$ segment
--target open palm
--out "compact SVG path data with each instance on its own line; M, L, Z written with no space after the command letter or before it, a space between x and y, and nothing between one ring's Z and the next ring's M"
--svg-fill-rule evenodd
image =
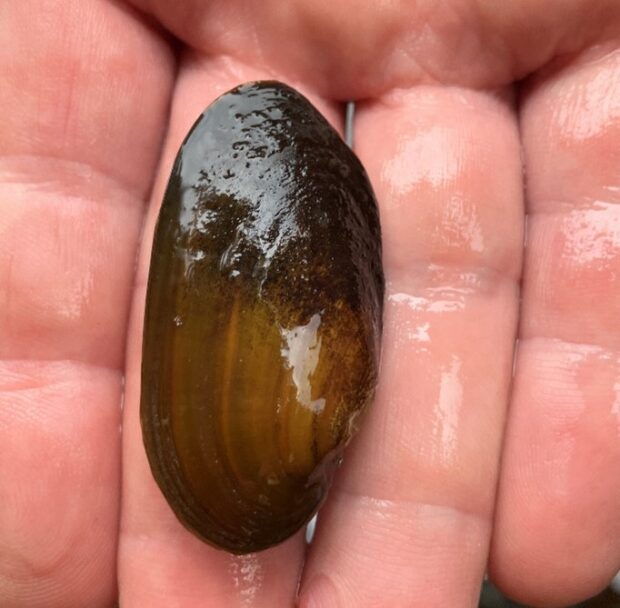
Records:
M409 0L360 3L349 0L182 1L21 0L0 5L0 607L110 607L120 598L122 608L287 607L298 601L303 608L475 606L485 569L508 594L530 604L562 606L597 592L620 565L620 105L620 4L615 0L517 0L510 2ZM342 131L342 101L358 100L354 145L374 184L381 211L387 284L383 362L377 400L348 452L309 551L300 535L265 553L236 558L200 543L178 523L158 491L147 467L138 421L141 328L149 245L159 202L177 148L196 116L218 95L242 81L268 78L285 81L303 92Z

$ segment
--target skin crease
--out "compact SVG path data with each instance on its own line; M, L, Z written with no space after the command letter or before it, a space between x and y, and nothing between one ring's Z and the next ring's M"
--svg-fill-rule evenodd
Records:
M620 334L619 141L620 135L620 5L614 0L519 0L507 3L468 0L359 3L326 1L269 2L140 0L134 6L101 0L25 1L0 4L0 108L0 462L0 595L3 607L110 607L119 596L122 607L264 606L343 607L475 606L484 569L514 599L533 606L565 606L598 592L620 566ZM205 546L185 531L168 509L148 471L138 424L140 337L150 234L173 157L189 126L212 99L241 81L276 77L303 91L338 129L342 124L342 100L358 99L354 145L375 187L383 224L387 289L383 361L377 400L351 450L319 521L315 542L305 557L301 536L265 553L235 558ZM119 434L123 373L125 377L122 441ZM514 337L520 339L511 383ZM528 184L524 198L521 159Z

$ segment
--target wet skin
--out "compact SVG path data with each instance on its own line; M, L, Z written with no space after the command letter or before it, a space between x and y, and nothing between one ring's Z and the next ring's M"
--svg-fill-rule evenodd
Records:
M476 607L485 571L510 597L527 606L565 607L594 594L609 582L620 563L620 426L619 52L620 4L615 0L514 0L510 2L407 0L392 2L244 0L68 0L61 2L0 2L0 108L0 597L3 608L135 607L234 608L389 606L395 608ZM206 105L239 83L266 79L285 81L304 93L337 130L342 130L344 101L356 100L354 148L370 177L380 209L386 286L381 367L376 398L347 452L321 511L313 544L307 547L301 534L260 553L238 556L210 547L181 526L153 478L145 453L139 416L144 305L154 225L179 146Z

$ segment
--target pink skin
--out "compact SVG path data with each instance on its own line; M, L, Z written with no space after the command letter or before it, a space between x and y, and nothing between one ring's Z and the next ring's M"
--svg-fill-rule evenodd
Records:
M564 606L598 592L620 566L620 272L620 6L616 0L415 1L359 3L349 0L176 2L136 0L135 7L103 0L21 1L0 4L0 196L0 597L3 608L110 607L118 597L123 608L291 606L297 601L303 608L475 606L484 570L515 599L534 606ZM355 146L373 181L381 208L388 285L381 380L377 397L321 515L315 541L307 553L300 535L275 549L238 559L199 543L177 522L155 486L146 464L138 422L140 338L150 236L172 158L189 125L212 99L240 81L276 77L301 89L340 130L342 100L358 99ZM524 197L522 156L528 183ZM518 92L512 83L528 76ZM516 334L515 378L511 375Z

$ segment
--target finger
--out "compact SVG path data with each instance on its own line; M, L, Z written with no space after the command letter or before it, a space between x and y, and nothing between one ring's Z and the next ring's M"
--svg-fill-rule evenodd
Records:
M515 335L522 236L521 175L517 126L510 104L497 95L454 88L417 87L367 105L358 113L356 135L360 155L376 188L381 210L387 290L381 375L377 398L350 452L346 453L344 470L319 517L318 528L304 573L300 605L307 608L322 606L475 606L486 563L498 462Z
M564 606L588 597L606 585L620 566L620 367L620 109L620 50L606 53L599 49L573 63L546 70L529 86L523 100L522 123L528 179L529 230L523 298L523 315L514 394L508 426L491 566L495 580L508 594L525 603Z
M0 52L0 196L3 202L0 217L0 600L3 607L109 606L115 597L115 557L118 526L121 370L125 327L135 251L141 221L142 205L156 158L172 64L169 55L149 30L125 10L110 3L77 1L60 3L17 2L0 4L0 28L4 39Z
M183 139L196 118L213 99L241 82L257 79L274 78L273 74L248 68L227 58L205 59L188 53L182 63L175 91L170 124L160 171L147 221L138 274L138 288L135 297L129 340L127 386L124 419L124 462L123 507L120 552L120 595L122 605L128 608L168 606L171 597L183 602L183 608L208 605L229 607L242 606L287 606L292 604L304 555L304 541L301 533L276 548L242 557L236 557L213 548L193 537L176 519L157 487L148 466L142 442L139 420L141 341L144 301L152 234L161 199L174 158ZM334 122L341 120L339 109L310 94L313 103ZM295 86L304 92L304 86L293 82Z

